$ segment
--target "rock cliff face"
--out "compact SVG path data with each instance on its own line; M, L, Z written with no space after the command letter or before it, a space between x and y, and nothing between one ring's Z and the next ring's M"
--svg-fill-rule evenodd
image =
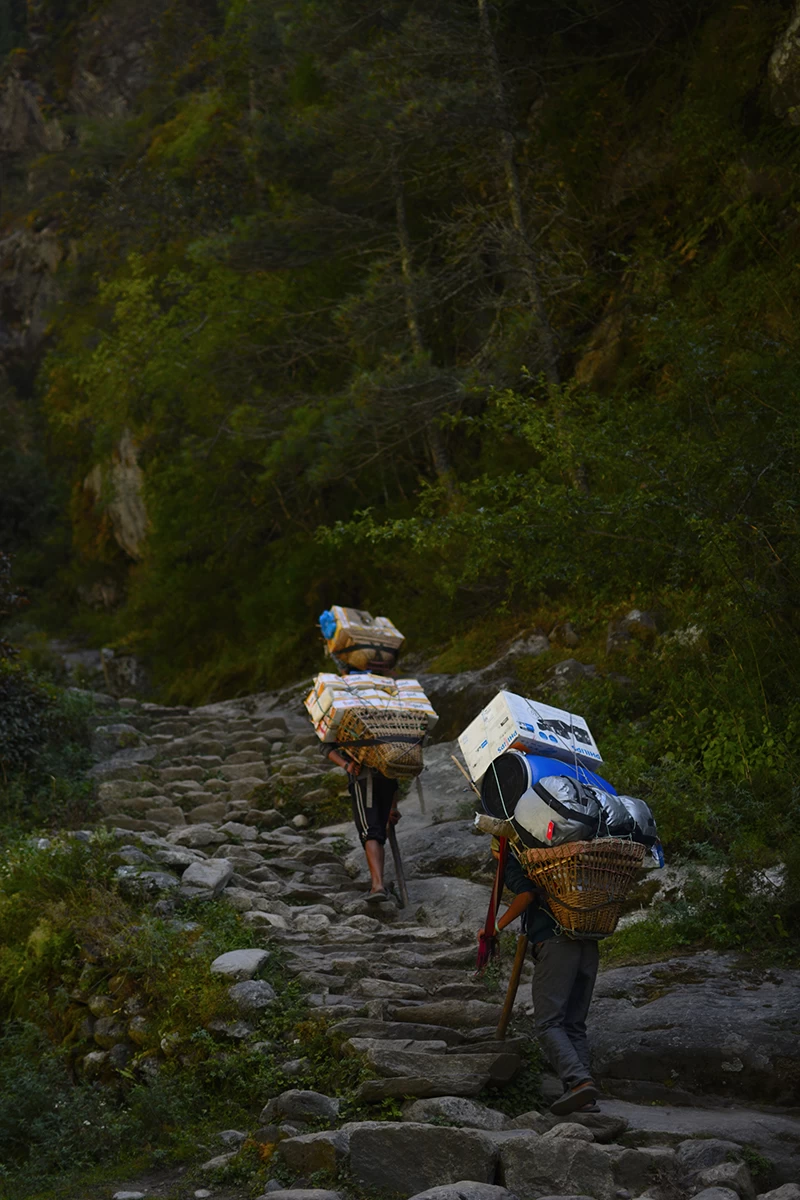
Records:
M139 465L137 447L129 431L125 430L108 464L95 466L84 481L84 488L92 497L96 505L101 505L109 515L115 540L130 558L136 561L141 559L144 540L147 534L148 522L143 493L143 473Z
M768 76L773 110L777 116L784 118L792 125L800 125L800 2L794 5L794 12L783 34L779 36L768 64Z
M152 80L154 30L167 5L161 1L132 5L125 0L115 0L86 22L79 34L71 85L68 90L68 102L72 111L83 116L108 119L123 118L129 114L135 101Z
M13 67L8 72L0 88L0 153L13 155L28 154L36 150L52 152L62 149L66 143L66 138L59 121L53 117L47 117L44 112L44 93L37 83L23 78L18 68Z

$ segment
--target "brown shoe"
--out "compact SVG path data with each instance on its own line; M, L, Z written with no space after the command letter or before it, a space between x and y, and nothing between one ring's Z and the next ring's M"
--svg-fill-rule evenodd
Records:
M551 1105L550 1111L555 1115L562 1116L578 1111L595 1102L600 1094L592 1079L588 1079L568 1090Z

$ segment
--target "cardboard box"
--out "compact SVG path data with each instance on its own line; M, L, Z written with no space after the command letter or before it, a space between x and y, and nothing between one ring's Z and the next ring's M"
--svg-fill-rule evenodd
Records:
M319 737L326 742L336 741L337 730L345 713L354 710L367 721L370 711L393 709L417 713L431 730L439 718L417 680L392 680L381 676L365 675L343 677L330 673L321 673L314 679L314 686L303 702Z
M583 765L602 762L602 757L584 719L576 714L519 696L511 692L501 691L460 735L458 741L472 779L476 781L482 777L493 759L512 747L522 748L531 753L542 752L547 748L564 750L578 756Z
M388 618L382 617L373 618L369 612L333 605L331 609L337 623L336 633L327 643L328 652L334 653L352 646L361 645L379 647L399 651L405 641L404 637Z

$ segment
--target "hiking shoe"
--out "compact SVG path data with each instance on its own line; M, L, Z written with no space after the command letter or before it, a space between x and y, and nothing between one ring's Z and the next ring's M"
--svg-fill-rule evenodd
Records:
M589 1104L594 1104L599 1095L598 1089L592 1079L588 1079L568 1090L551 1105L550 1111L558 1116L565 1115L581 1110Z
M366 897L366 901L369 903L382 902L389 899L388 892L384 889L381 890L369 892Z

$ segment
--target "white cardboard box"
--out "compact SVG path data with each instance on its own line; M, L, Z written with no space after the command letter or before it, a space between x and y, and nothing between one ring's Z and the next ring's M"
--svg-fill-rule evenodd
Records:
M472 779L479 780L494 759L515 744L523 746L530 754L546 747L562 749L598 763L603 761L585 720L576 714L519 696L511 692L501 691L460 735L458 741Z

